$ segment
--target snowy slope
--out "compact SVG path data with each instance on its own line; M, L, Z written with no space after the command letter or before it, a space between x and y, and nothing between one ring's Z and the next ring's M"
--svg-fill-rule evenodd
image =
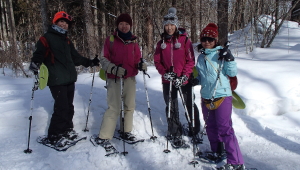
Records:
M104 149L100 147L94 147L88 140L82 141L65 152L58 152L39 144L35 140L38 136L46 134L53 107L53 100L47 86L44 90L35 91L31 139L30 144L31 154L22 153L27 147L28 128L29 124L31 91L33 82L32 78L16 78L12 76L11 70L5 69L6 76L0 74L0 170L17 169L26 170L31 169L35 170L72 169L104 170L108 169L147 170L157 169L168 170L195 169L192 165L187 164L193 159L192 149L182 150L176 150L169 147L171 153L167 154L162 151L166 148L166 141L164 137L167 127L164 110L165 106L162 93L160 76L154 66L150 66L148 72L151 78L146 78L148 89L154 132L158 139L154 143L148 139L152 135L147 107L143 77L141 73L137 76L137 87L136 108L134 120L134 134L141 138L145 138L146 142L135 145L126 145L126 151L130 152L127 156L105 157ZM232 44L231 48L235 55L239 70L238 75L239 84L236 91L244 100L247 106L244 110L233 109L232 117L235 129L245 161L246 167L255 167L261 170L297 170L300 158L300 78L300 59L299 55L300 49L300 30L297 23L289 22L284 24L279 34L270 48L255 48L253 52L247 54L238 32L230 36ZM96 76L94 85L88 125L90 132L82 132L85 126L91 89L92 75L87 73L78 75L74 102L75 108L74 124L76 131L83 136L90 136L98 133L104 112L107 108L105 82ZM196 169L211 170L215 165L199 162ZM198 85L195 89L197 105L200 109L200 88ZM123 143L113 138L112 143L121 151L123 151ZM201 150L209 150L209 144L206 136L204 136L204 144L200 145ZM182 105L180 104L181 119L184 124L186 122ZM201 114L201 121L203 127L203 118ZM190 144L190 138L185 138Z

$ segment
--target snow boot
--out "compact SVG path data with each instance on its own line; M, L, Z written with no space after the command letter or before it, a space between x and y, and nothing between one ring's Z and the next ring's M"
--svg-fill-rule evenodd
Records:
M72 129L68 129L67 132L66 130L63 136L68 139L73 141L75 139L78 137L78 133L76 133L76 131Z
M217 153L209 151L208 152L204 152L204 153L201 152L196 154L198 157L199 155L200 160L202 160L202 161L216 164L221 162L227 158L227 156L225 152L219 153Z
M48 138L50 144L56 147L63 147L67 145L68 144L68 140L62 135L61 134L57 135L49 135Z
M216 169L221 170L246 170L245 166L243 164L241 165L225 164L225 165Z
M125 132L124 135L122 131L119 131L120 137L125 140L130 141L137 141L137 139L133 134L129 132Z

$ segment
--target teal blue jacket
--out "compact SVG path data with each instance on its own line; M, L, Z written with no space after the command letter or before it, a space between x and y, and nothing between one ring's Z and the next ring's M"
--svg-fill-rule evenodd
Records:
M232 96L232 93L228 76L233 77L237 75L237 66L235 61L226 62L225 60L222 65L222 60L218 60L219 56L219 50L223 48L222 46L217 46L216 48L210 49L203 49L203 53L199 54L197 62L196 67L198 74L197 78L199 81L200 86L201 84L201 97L206 99L210 99L214 96L214 98L230 96ZM220 80L217 80L218 71L221 66L222 66L222 72L220 74ZM216 91L215 91L216 83L218 83Z

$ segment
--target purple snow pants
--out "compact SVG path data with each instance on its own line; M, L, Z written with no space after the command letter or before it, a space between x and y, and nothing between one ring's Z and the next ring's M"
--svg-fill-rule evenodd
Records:
M211 149L213 152L217 152L218 143L220 142L224 142L227 155L227 163L230 164L244 164L244 162L238 143L237 139L235 135L234 130L232 126L232 121L231 117L232 111L232 97L230 96L231 97L226 97L218 109L214 110L208 110L203 101L201 104L202 108L203 117L206 122L207 125L206 130L209 141L210 141Z

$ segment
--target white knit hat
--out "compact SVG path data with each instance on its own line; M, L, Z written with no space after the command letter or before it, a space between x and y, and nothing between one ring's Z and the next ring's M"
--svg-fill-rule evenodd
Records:
M164 16L163 27L164 30L164 26L168 24L172 24L176 26L177 30L179 27L178 17L176 16L176 12L177 12L176 8L172 7L170 9L169 7L168 14Z

